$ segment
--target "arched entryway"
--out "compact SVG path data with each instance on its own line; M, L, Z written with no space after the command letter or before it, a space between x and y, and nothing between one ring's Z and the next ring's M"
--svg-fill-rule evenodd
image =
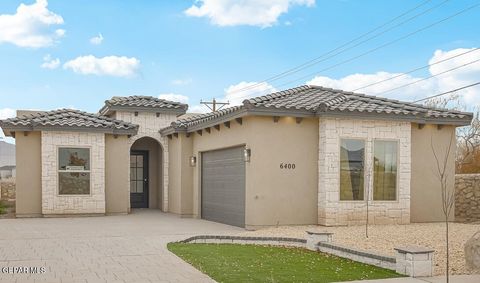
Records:
M130 149L130 204L131 208L155 208L162 209L163 197L163 149L160 143L156 140L150 137L143 137L136 140L132 145Z

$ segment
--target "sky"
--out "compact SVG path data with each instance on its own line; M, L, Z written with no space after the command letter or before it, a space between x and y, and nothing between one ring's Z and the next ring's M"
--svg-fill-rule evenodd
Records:
M13 117L18 109L51 110L61 108L72 108L95 113L102 107L104 101L114 96L147 95L188 103L191 112L209 111L198 102L215 98L235 105L247 98L306 84L313 84L402 100L411 101L480 81L480 50L474 50L480 47L480 6L463 11L479 3L472 0L364 0L239 0L119 1L1 0L0 8L0 119ZM463 103L469 107L480 104L480 85L457 93ZM266 80L308 62L313 62L279 78Z

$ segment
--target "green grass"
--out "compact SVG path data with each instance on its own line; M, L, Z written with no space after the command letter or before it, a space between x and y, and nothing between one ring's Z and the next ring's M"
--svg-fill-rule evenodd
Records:
M7 211L7 206L4 202L0 200L0 214L5 214Z
M218 282L328 282L370 279L382 279L402 276L392 271L326 254L315 252L300 248L291 248L270 246L223 244L198 244L170 243L167 247L172 252Z

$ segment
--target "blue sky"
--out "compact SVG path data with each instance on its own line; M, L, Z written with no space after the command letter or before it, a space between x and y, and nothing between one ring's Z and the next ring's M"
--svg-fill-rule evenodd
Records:
M411 21L351 50L296 74L274 82L268 82L248 91L238 90L314 58L426 1L375 1L255 0L233 1L229 0L181 1L119 1L1 0L0 8L0 118L8 117L17 109L50 109L70 107L96 113L105 100L113 96L144 95L159 96L187 101L194 112L205 111L198 106L200 99L220 98L237 104L244 98L307 83L317 84L349 90L454 55L479 46L480 6L416 35L353 61L321 73L315 72L369 50L448 16L477 2L466 0L444 1L432 0L397 22L440 4L440 6ZM480 76L480 64L474 64L452 73L389 93L382 93L386 90L440 72L453 66L480 58L480 52L473 52L432 68L427 68L362 92L407 100L419 98L466 84ZM473 88L465 92L465 102L477 104L475 94L480 88ZM286 83L300 77L306 77L291 83Z

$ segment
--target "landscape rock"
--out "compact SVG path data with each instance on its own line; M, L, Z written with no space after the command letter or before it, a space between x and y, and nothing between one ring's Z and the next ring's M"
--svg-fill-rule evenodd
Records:
M480 231L478 231L466 242L464 246L465 252L465 258L467 266L470 270L475 271L480 273Z

